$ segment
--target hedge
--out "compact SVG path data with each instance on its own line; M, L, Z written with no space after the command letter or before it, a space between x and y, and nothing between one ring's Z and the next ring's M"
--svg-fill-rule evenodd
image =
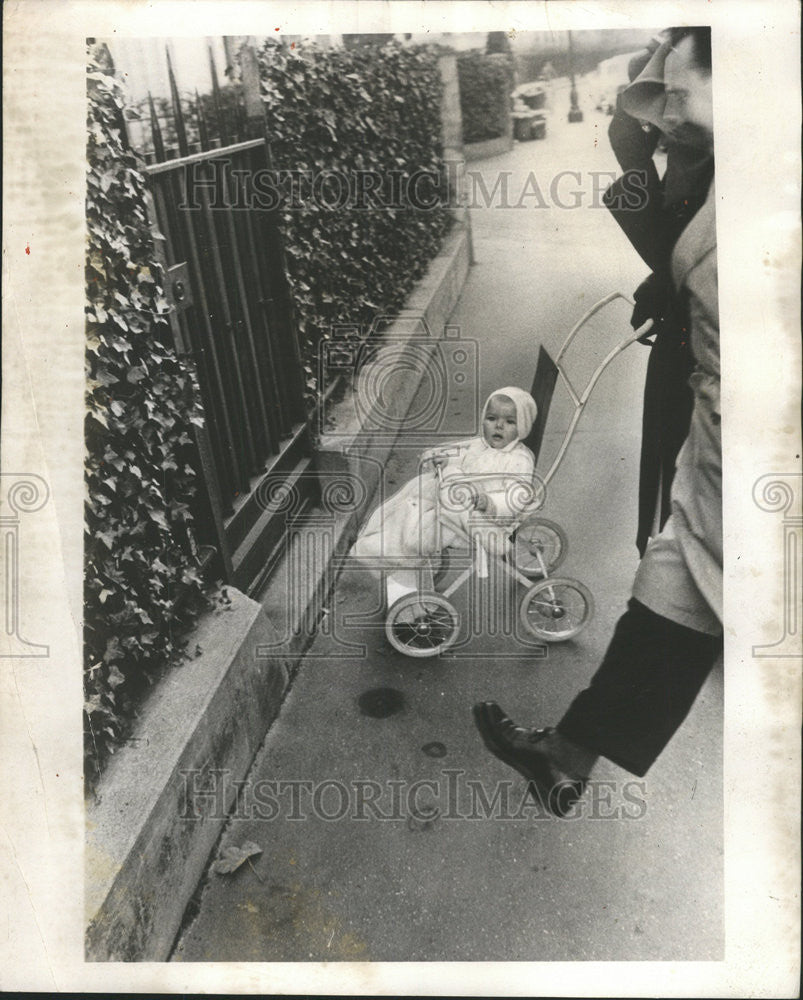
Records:
M122 87L103 48L89 45L86 94L88 98L86 303L86 463L84 631L85 701L84 707L86 776L92 784L108 755L126 734L128 722L143 691L164 665L182 659L185 631L208 601L199 572L199 557L190 502L197 487L192 426L203 421L195 375L174 350L165 316L167 309L146 212L146 187L139 160L127 146L122 118Z
M442 155L441 114L442 87L437 50L429 46L404 47L397 43L341 49L299 44L294 49L269 39L259 53L263 97L275 168L279 171L299 171L303 180L300 197L288 198L281 210L280 225L283 231L288 272L304 356L309 404L317 402L317 361L320 342L330 337L334 328L367 328L376 317L394 313L438 251L451 220ZM334 196L325 203L311 191L311 178L328 173L354 184L350 201L338 208ZM361 199L356 190L357 177L378 174L378 188L370 197ZM423 200L437 202L434 208L417 207L407 187L416 175L423 181L419 190Z
M513 88L513 67L511 57L502 53L489 54L471 50L460 54L457 60L464 142L472 142L501 137L509 128L511 104L510 94Z

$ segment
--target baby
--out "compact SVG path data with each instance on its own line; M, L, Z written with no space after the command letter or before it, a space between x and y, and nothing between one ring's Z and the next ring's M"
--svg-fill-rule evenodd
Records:
M534 473L534 456L522 442L528 435L537 414L536 404L530 395L517 387L506 387L491 393L481 412L481 436L427 450L422 456L420 473L375 510L363 528L352 550L354 556L389 570L387 581L388 607L400 597L417 589L419 570L428 567L429 557L468 534L468 522L475 510L491 529L516 516L532 498L530 488ZM440 468L442 479L440 485L432 472L432 466ZM437 512L439 499L441 512L438 538Z

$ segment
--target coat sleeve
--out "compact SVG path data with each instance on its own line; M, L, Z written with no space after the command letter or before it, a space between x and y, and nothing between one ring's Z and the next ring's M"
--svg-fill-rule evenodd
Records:
M505 455L499 474L488 480L485 490L494 509L488 513L497 518L517 518L534 500L534 460L531 452L523 446Z

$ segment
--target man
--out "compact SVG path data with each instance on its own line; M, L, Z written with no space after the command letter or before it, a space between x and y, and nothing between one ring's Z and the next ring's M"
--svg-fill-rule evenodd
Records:
M714 170L712 149L698 141L687 144L663 117L665 101L664 64L672 46L666 31L631 61L628 70L632 82L619 97L609 130L610 143L624 174L607 189L603 201L652 273L637 289L631 325L637 330L649 319L655 321L644 343L651 345L644 390L636 547L643 558L648 540L663 528L671 509L671 488L677 457L688 432L693 400L688 381L694 364L689 343L685 295L674 287L671 274L671 254L680 234L705 201ZM653 157L660 141L666 146L666 168L661 177ZM638 205L633 203L633 189L639 191Z
M643 776L683 721L721 651L722 573L721 453L719 393L719 353L714 186L713 180L705 202L680 236L671 258L673 281L688 297L691 344L696 366L690 380L694 401L689 433L680 454L671 494L672 512L663 530L650 541L638 570L627 612L620 619L600 668L554 729L526 729L516 726L493 701L474 706L475 722L489 751L522 774L546 806L556 815L563 817L582 794L595 759L601 755L634 774ZM664 121L682 139L713 149L710 28L673 29L664 69L665 94Z

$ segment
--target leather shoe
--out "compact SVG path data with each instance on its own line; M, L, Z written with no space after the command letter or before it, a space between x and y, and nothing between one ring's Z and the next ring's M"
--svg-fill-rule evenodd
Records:
M500 760L512 767L528 781L531 794L554 815L563 818L585 791L585 779L574 780L561 776L539 744L554 731L550 728L542 729L529 729L516 726L504 713L498 704L490 702L476 704L473 709L475 723L488 750Z

